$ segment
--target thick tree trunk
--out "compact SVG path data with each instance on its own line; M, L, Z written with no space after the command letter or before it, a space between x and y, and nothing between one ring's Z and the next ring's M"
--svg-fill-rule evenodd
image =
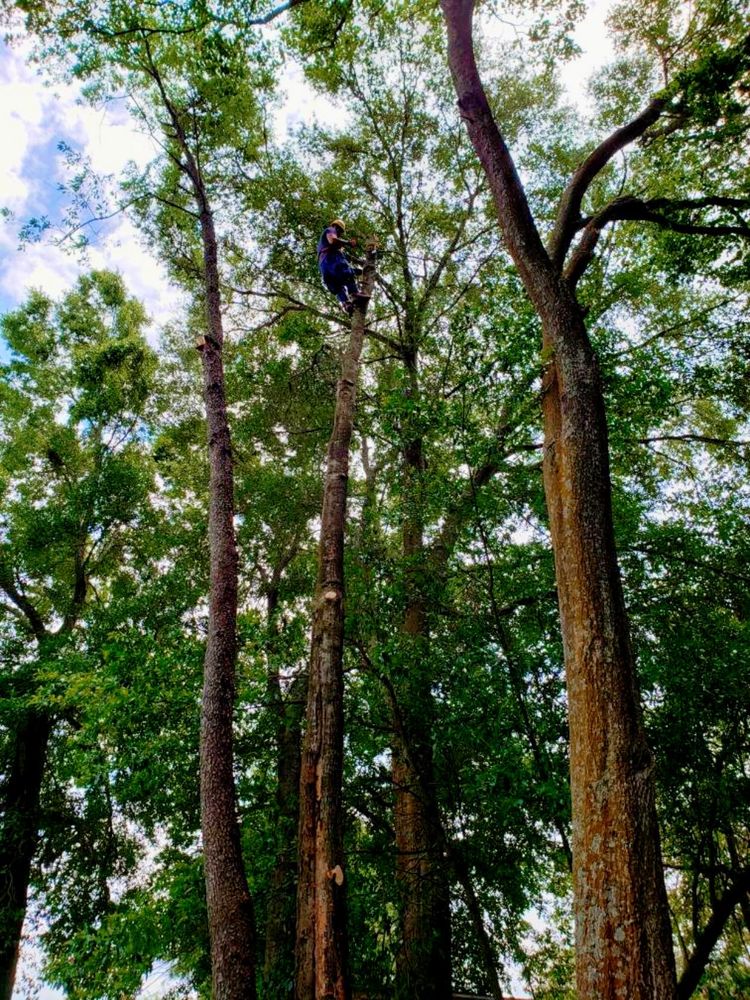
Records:
M555 559L567 677L571 740L571 771L577 982L579 1000L675 1000L676 985L669 919L660 855L652 765L641 722L633 658L616 554L612 521L606 419L598 369L574 295L547 255L535 226L515 167L488 105L474 59L472 37L473 0L441 0L449 37L449 60L463 117L489 181L504 238L542 323L545 345L553 354L545 379L544 410L545 440L544 479Z
M204 666L200 751L201 814L214 1000L252 1000L256 997L254 914L242 858L233 769L233 711L235 698L237 591L237 553L234 529L234 506L232 452L227 416L222 352L223 338L216 239L212 215L203 196L200 220L203 243L208 336L202 352L210 474L209 524L210 582L208 635Z
M0 820L0 1000L10 1000L14 984L22 929L26 911L31 868L38 841L40 795L47 755L51 724L46 715L28 711L16 734L13 761L3 790L2 813Z
M328 449L321 520L318 579L314 596L308 697L300 783L299 868L295 986L295 1000L350 1000L347 966L342 786L343 754L344 537L348 484L349 455L353 426L360 357L364 338L366 303L355 306L348 347L342 359L341 377L338 381L333 429ZM368 251L363 280L365 291L372 292L375 274L374 255Z
M401 939L396 958L396 1000L449 1000L452 995L450 901L448 873L442 849L442 834L436 796L432 747L432 691L428 673L426 603L424 589L426 573L421 495L424 464L422 439L418 434L412 437L408 432L404 450L404 513L402 537L407 602L403 627L405 673L395 681L408 750L397 737L392 752L392 770L395 799L394 820L396 847L396 870L401 906ZM414 348L404 354L412 399L418 395L417 353Z
M581 998L674 998L675 968L659 844L652 760L642 725L632 649L614 543L605 412L597 365L575 304L562 299L545 325L546 336L554 345L555 359L547 373L544 402L545 430L544 476L555 560L566 667L570 729L574 895L578 991Z
M295 918L297 887L297 835L301 757L301 732L307 688L307 673L297 675L285 697L280 684L277 663L279 655L278 644L279 637L275 632L276 605L275 594L269 594L268 603L269 637L269 696L276 714L276 749L277 757L276 826L277 857L272 876L267 910L263 977L265 995L281 1000L292 995L295 940Z

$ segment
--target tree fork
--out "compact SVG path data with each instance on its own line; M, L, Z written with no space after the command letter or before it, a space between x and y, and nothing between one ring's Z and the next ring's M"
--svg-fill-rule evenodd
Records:
M350 340L341 362L341 374L338 381L332 433L328 448L322 507L318 573L313 608L308 696L300 782L299 866L295 984L295 1000L349 1000L351 992L347 969L345 864L343 854L343 810L342 803L343 747L344 544L350 446L353 429L360 358L365 334L365 317L369 300L358 300L353 311ZM372 295L375 278L375 249L368 246L363 274L363 290Z
M544 248L512 158L489 106L475 62L472 33L474 0L440 0L448 32L448 58L462 116L489 183L504 239L542 324L545 350L552 356L545 375L543 402L545 440L544 481L555 560L567 679L571 742L571 773L577 985L579 1000L675 1000L676 980L656 814L652 764L641 721L634 662L614 541L605 408L597 364L573 289ZM579 203L586 186L616 148L653 122L661 109L654 107L633 128L621 131L576 177L571 204Z

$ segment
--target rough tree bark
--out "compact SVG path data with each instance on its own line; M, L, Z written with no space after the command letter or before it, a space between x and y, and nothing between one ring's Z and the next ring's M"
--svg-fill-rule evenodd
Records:
M200 208L208 337L202 351L210 476L209 485L209 524L210 583L208 634L204 663L200 747L201 818L212 971L212 995L215 1000L252 1000L256 997L254 913L242 857L233 768L233 716L236 678L238 561L234 527L234 497L232 451L227 415L222 351L223 337L216 238L213 219L197 167L193 164L193 181Z
M208 530L210 573L208 633L204 663L200 742L200 796L205 880L211 959L213 1000L255 1000L257 994L255 975L255 918L242 856L233 767L233 714L235 695L237 644L238 559L234 526L233 458L227 412L222 350L224 342L216 233L209 195L194 146L185 129L181 112L170 98L152 52L147 34L143 34L144 65L156 86L169 121L165 127L176 147L176 162L193 190L201 236L207 333L201 346L209 467L209 507Z
M440 0L448 30L449 60L461 112L488 180L505 241L542 323L544 342L551 356L545 377L543 410L545 434L544 480L554 550L567 678L571 741L574 889L578 997L585 1000L675 1000L675 968L660 852L651 757L644 736L612 524L606 417L598 368L571 281L565 278L559 233L551 256L544 248L511 157L489 107L474 59L472 32L473 0ZM585 180L582 176L564 195L560 229L570 232L571 211L577 220ZM635 126L611 144L618 149L640 133ZM593 177L612 154L607 149L589 171ZM659 115L658 107L640 128L641 133Z
M343 359L337 390L332 433L328 448L322 507L318 578L314 597L308 694L300 786L299 858L295 1000L350 1000L347 964L342 790L343 744L344 543L350 444L352 437L360 356L364 338L367 301L356 304L351 324L351 335ZM363 277L363 289L372 294L375 276L375 251L367 251Z

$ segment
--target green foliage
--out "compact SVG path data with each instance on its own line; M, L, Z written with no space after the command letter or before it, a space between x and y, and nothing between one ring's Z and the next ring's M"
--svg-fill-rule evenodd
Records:
M0 761L9 761L19 720L31 707L53 714L55 729L43 799L45 841L34 870L50 981L80 998L132 996L156 963L168 962L182 988L207 996L210 976L198 836L197 748L206 583L206 458L194 333L203 331L200 199L187 182L178 129L186 129L219 234L223 303L228 333L224 351L234 450L242 597L235 748L243 844L261 932L275 895L279 859L294 852L294 827L277 796L281 735L299 725L324 457L346 324L321 286L313 250L319 231L337 215L357 237L380 236L379 285L370 309L349 489L346 627L346 845L352 969L356 988L381 992L392 985L403 901L394 877L392 752L395 696L421 750L433 760L439 812L468 870L502 974L516 961L537 998L571 1000L566 706L554 578L540 471L539 372L544 363L537 320L495 230L483 177L454 106L434 4L311 2L291 10L274 48L251 20L269 11L264 4L23 4L48 51L64 57L93 100L124 86L164 151L145 172L124 177L123 192L142 231L190 299L184 319L163 333L158 359L142 338L147 317L113 274L88 274L59 305L38 291L2 322L11 355L0 377L2 558L50 627L72 624L30 654L27 623L6 606L0 638L8 668L0 679ZM748 394L747 248L742 241L626 223L607 230L579 289L606 389L617 536L650 737L656 754L663 838L676 931L689 952L731 877L748 866L747 714ZM664 118L595 179L582 210L589 216L626 190L648 199L747 197L747 48L740 5L702 2L690 9L656 0L614 12L620 56L594 83L591 123L564 106L552 63L566 53L580 5L526 4L518 45L483 47L489 97L519 162L535 217L547 228L572 171L598 141L660 93L670 101ZM301 127L276 149L268 122L280 55L302 59L307 77L335 108L339 128ZM488 979L460 883L451 873L456 985L487 991ZM747 985L746 932L729 925L701 988L705 996L741 996ZM426 608L423 635L405 635L404 618L416 595ZM736 223L736 212L718 201L702 210L701 222ZM87 563L87 600L79 608L73 595L82 543ZM546 926L533 932L526 920L542 899ZM265 982L265 995L276 1000L284 986ZM420 463L404 462L418 441ZM405 552L407 531L421 543Z

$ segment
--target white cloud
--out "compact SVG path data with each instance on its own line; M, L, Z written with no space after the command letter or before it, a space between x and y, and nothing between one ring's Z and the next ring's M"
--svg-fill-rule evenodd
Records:
M0 298L5 308L13 308L25 298L28 288L40 288L55 297L67 291L80 273L92 267L115 269L122 274L131 293L142 300L154 322L150 334L155 339L157 326L176 315L181 299L179 291L169 284L164 266L143 245L134 224L124 216L106 227L106 235L97 237L84 261L72 256L48 240L17 249L19 226L32 217L50 216L54 220L59 216L61 196L58 187L65 177L64 166L55 148L60 139L87 156L97 174L118 176L131 159L143 167L157 151L151 138L138 132L123 100L115 100L97 109L81 102L78 87L64 84L48 87L29 62L30 46L21 45L11 49L4 45L0 50L0 133L5 139L0 145L0 203L14 213L13 220L0 227Z

